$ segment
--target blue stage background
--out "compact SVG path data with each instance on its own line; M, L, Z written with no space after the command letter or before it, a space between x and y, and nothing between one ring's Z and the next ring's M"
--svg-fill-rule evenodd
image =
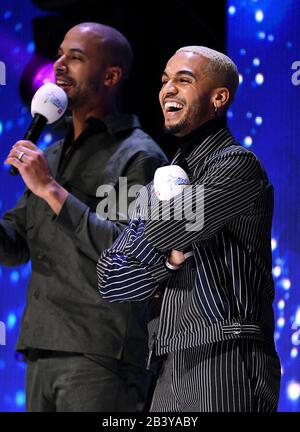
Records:
M300 4L297 0L229 0L227 6L227 50L238 66L241 76L241 85L236 99L228 116L228 122L231 129L241 143L252 150L260 157L275 187L275 210L273 228L273 272L276 288L274 307L276 318L276 344L282 363L282 384L279 411L300 411L300 370L299 363L300 327L300 295L298 287L300 279L300 239L300 213L299 178L300 154L298 148L300 125L298 118L300 111L300 88L297 79L297 70L292 70L292 64L300 59L300 30L299 26ZM0 9L0 60L6 65L6 85L0 85L0 214L12 207L24 189L21 178L11 178L3 162L12 144L21 137L30 121L30 114L19 96L19 83L24 68L34 53L34 44L32 38L32 18L41 14L28 0L18 1L1 0ZM30 263L16 268L0 267L0 320L6 325L6 344L0 346L0 411L23 411L25 398L24 390L25 378L25 366L16 356L14 350L25 300L27 282L30 275ZM45 131L39 143L42 148L54 141L50 131Z

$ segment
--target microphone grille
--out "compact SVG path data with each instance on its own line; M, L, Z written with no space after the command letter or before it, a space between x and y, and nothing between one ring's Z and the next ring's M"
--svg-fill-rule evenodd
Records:
M47 123L49 124L53 123L63 116L66 110L68 103L67 95L60 87L53 83L46 83L37 90L33 97L31 105L31 115L34 117L35 114L41 114L47 119Z

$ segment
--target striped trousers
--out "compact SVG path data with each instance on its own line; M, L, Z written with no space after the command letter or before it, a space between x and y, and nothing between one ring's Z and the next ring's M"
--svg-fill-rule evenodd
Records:
M150 411L155 412L269 412L276 411L279 397L280 381L280 363L275 351L261 342L242 338L194 347L169 353L162 367L153 396Z

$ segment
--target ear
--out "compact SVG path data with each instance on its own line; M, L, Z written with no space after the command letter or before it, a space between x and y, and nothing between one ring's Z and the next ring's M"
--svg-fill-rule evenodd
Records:
M228 104L230 98L230 94L228 89L225 87L220 87L215 89L212 100L213 104L217 109L221 109L222 108L226 105Z
M104 79L104 85L108 87L114 86L115 85L119 83L122 77L122 69L118 66L111 66L106 69Z

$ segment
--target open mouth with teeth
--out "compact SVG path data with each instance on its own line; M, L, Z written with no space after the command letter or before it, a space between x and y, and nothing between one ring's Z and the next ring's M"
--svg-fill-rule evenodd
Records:
M183 108L183 104L175 102L166 102L164 106L166 112L175 112L179 111Z
M61 79L56 79L56 84L64 90L65 90L69 89L72 85L71 83L65 80Z
M165 115L173 117L174 116L183 109L184 105L182 103L170 101L165 103L164 106Z

